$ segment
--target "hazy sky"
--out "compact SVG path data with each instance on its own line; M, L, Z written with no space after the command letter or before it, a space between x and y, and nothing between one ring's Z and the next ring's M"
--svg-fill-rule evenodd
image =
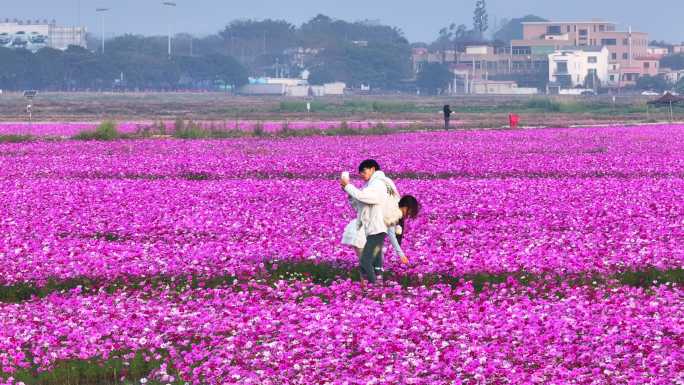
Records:
M346 20L379 19L382 23L401 27L410 41L432 41L441 27L453 22L471 25L475 0L251 0L175 0L179 6L170 14L161 4L161 0L3 0L0 9L0 20L7 18L56 19L61 24L71 25L78 23L80 7L80 20L94 33L100 33L100 20L94 11L98 6L111 8L105 19L107 35L124 33L165 34L170 16L174 21L174 31L206 35L218 31L229 21L238 18L283 18L298 25L319 13ZM490 24L503 18L517 17L532 13L549 19L568 20L598 18L616 22L624 28L631 24L635 29L650 33L652 39L684 42L684 23L680 20L684 10L684 0L658 0L651 2L640 2L641 6L631 5L637 1L627 0L489 0Z

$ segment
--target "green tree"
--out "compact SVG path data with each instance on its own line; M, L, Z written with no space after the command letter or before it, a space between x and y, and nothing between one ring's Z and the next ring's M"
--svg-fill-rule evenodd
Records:
M447 89L454 79L454 75L445 65L438 63L426 63L417 76L416 84L421 91L430 94L438 94Z
M332 48L355 42L366 42L369 44L392 44L407 45L409 44L402 31L398 28L379 24L373 21L360 21L351 23L346 21L334 19L325 15L320 14L303 24L298 31L298 40L302 46L310 48Z
M240 64L237 60L230 56L214 54L207 57L208 64L215 81L220 82L227 86L232 86L233 88L237 88L247 83L248 75L246 68Z
M13 50L8 48L0 47L0 71L0 88L7 89L14 89L29 88L25 86L30 78L30 74L31 52L24 50Z
M655 91L662 92L670 88L670 86L665 78L661 76L641 76L637 81L635 87L640 90L651 90Z
M589 70L585 76L584 82L583 87L584 85L584 88L597 90L597 89L601 88L601 82L597 75L596 71Z
M684 78L682 79L680 79L676 84L674 88L675 91L680 94L684 94Z
M398 45L374 43L367 46L358 46L350 44L339 47L332 47L323 51L317 59L317 63L312 67L319 71L324 71L329 78L345 82L352 87L358 87L362 84L369 85L374 88L391 89L397 88L401 80L410 76L410 49L408 45Z
M664 68L668 68L676 70L684 69L684 54L678 54L670 55L663 57L660 61L660 66Z
M482 39L484 38L484 33L489 29L488 20L488 15L486 7L486 0L477 0L474 12L473 21L473 30L477 33L479 38Z
M323 66L319 66L311 69L308 81L311 84L316 85L320 85L336 81L335 75L327 68Z
M502 25L500 29L494 33L494 40L502 41L503 42L508 43L512 40L517 39L523 39L523 22L542 22L549 21L539 16L533 15L527 15L521 18L514 18Z
M267 20L238 20L230 22L219 34L228 48L227 53L244 61L250 61L260 55L269 54L279 54L287 48L296 46L296 27L288 22L283 20L265 19Z
M66 87L67 71L65 59L65 54L61 51L50 48L43 48L33 55L30 68L31 74L31 88L47 90L64 90Z

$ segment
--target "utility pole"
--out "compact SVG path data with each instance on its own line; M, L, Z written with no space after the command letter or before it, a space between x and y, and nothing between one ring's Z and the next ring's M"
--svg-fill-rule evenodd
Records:
M101 21L102 45L102 54L106 53L105 52L105 13L109 11L111 9L107 8L96 8L96 12L100 13L101 17Z
M169 11L168 30L168 55L169 59L172 55L171 34L171 18L170 13ZM178 5L174 2L167 1L162 3L162 5L172 8L176 7Z
M632 28L630 24L629 29L629 42L628 40L629 46L629 54L628 52L629 58L629 64L630 68L632 66L633 52L633 45L632 32Z

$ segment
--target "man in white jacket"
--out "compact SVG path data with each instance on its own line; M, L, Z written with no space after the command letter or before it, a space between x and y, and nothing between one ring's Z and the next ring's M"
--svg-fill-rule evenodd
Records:
M348 195L364 205L359 216L365 232L367 240L360 258L360 268L362 279L366 278L370 283L376 283L376 268L380 269L382 265L382 251L388 228L385 224L382 206L389 198L388 186L385 181L386 177L376 160L369 159L362 162L359 167L359 174L366 183L363 189L358 189L346 179L342 179L340 183Z

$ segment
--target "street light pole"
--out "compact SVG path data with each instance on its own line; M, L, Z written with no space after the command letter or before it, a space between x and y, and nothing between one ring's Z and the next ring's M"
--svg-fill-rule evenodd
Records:
M171 34L171 17L169 17L168 24L168 53L169 59L172 55ZM175 7L178 5L174 2L166 1L161 3L163 4L162 5L169 7Z
M107 8L96 8L96 12L100 13L101 15L101 23L102 43L102 54L106 53L105 52L105 25L104 18L105 12L109 11L111 9Z

